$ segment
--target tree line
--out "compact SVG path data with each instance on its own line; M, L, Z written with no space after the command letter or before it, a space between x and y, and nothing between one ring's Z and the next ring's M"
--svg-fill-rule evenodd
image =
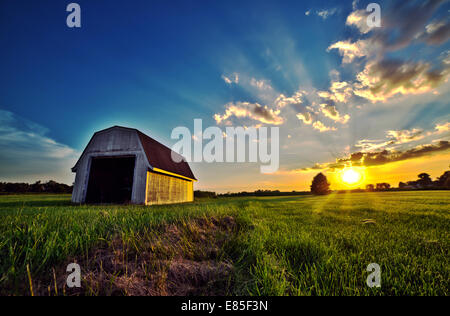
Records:
M417 180L404 182L399 182L398 189L405 190L417 190L432 189L430 190L437 189L450 189L450 171L446 171L444 174L439 177L438 176L434 182L431 177L428 173L420 173ZM392 189L390 185L386 183L380 183L375 185L369 183L366 187L366 191L380 191Z
M4 182L0 182L0 194L5 194L28 193L64 193L68 194L72 193L73 186L68 185L56 182L56 181L51 180L43 183L40 180L32 184L26 183L18 183Z
M377 191L400 190L429 190L450 189L450 171L446 171L444 174L439 177L438 176L434 182L431 177L428 173L419 173L417 181L400 182L398 188L391 188L391 185L387 183L367 184L366 187L366 191ZM311 193L318 195L322 195L331 193L330 187L330 183L328 182L327 177L322 173L318 173L314 178L311 185ZM358 189L352 191L356 191L365 191L360 189L359 189Z
M296 191L284 192L277 190L258 190L252 191L230 192L219 194L215 192L207 191L202 191L198 190L194 192L194 198L207 198L230 197L249 197L256 196L254 197L267 196L283 196L302 195L311 194L308 192Z

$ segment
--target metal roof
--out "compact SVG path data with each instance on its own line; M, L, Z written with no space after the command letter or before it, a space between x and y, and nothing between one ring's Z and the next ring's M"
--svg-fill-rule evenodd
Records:
M136 130L140 139L142 145L146 154L149 164L154 168L156 168L179 175L192 179L196 180L196 179L184 157L173 151L169 148L150 137L137 130ZM174 158L177 157L179 162L175 162L172 158L172 154Z

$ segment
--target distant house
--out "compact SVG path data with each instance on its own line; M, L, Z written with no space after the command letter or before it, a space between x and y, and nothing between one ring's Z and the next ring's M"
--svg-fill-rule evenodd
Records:
M72 197L73 203L126 203L150 205L189 202L193 201L193 183L196 179L185 159L165 146L136 129L116 126L95 133L72 170L76 175Z

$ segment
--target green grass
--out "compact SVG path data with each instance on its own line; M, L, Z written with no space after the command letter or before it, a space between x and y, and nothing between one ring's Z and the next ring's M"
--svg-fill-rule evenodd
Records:
M222 245L221 257L235 265L231 294L256 295L449 295L449 267L450 195L448 191L426 192L391 192L348 194L334 194L327 196L274 197L262 198L235 198L204 200L192 204L148 207L140 206L72 206L68 195L34 195L0 196L0 294L28 294L27 264L33 279L48 276L52 268L60 265L73 256L88 256L91 250L119 238L130 244L136 243L151 232L158 232L161 226L171 224L185 225L197 218L233 216L240 228ZM382 270L382 287L371 289L366 285L366 266L371 263L378 263ZM373 220L368 224L363 223L367 219Z

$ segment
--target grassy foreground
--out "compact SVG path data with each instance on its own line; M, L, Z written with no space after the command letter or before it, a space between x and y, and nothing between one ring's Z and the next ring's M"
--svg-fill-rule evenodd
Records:
M199 201L192 204L148 207L140 206L74 206L67 195L40 195L0 196L0 295L30 295L30 279L36 290L38 279L46 286L54 279L64 278L65 267L71 258L77 258L83 269L96 249L117 249L117 244L121 245L120 257L131 257L128 261L141 266L146 272L139 284L155 282L155 274L146 270L157 269L163 272L176 261L179 267L189 268L196 273L202 273L197 262L208 262L208 267L224 263L231 267L219 277L226 279L209 282L204 292L123 292L119 294L143 293L148 294L186 293L230 295L449 295L450 195L448 191L410 192L339 194L317 197L311 196L255 198L229 198ZM381 267L382 287L370 289L366 284L368 273L365 268L371 263L378 263ZM118 294L100 289L101 283L97 282L95 286L85 288L83 294ZM225 231L214 229L225 218L232 218L236 226ZM176 240L167 235L176 229ZM225 287L223 291L214 291L213 286ZM116 268L117 275L130 273ZM52 295L59 293L49 287L47 292ZM216 251L207 251L213 245ZM167 279L158 277L158 283ZM165 263L156 266L156 261ZM99 274L90 274L93 279Z

